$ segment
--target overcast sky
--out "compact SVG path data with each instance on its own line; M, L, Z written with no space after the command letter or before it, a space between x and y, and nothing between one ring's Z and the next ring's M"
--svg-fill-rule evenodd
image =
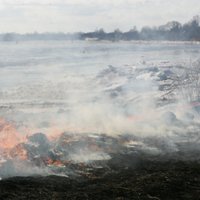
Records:
M110 31L116 28L119 28L124 31L130 29L135 25L139 28L144 25L153 26L159 25L171 20L176 20L181 22L185 22L191 19L195 15L200 14L200 0L0 0L0 32L20 32L20 33L37 31L40 32L61 32L59 31L65 32L88 31L103 27L106 31Z

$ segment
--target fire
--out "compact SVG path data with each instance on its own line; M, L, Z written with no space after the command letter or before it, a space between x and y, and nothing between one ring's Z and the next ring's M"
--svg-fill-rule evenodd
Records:
M15 158L22 160L26 160L28 159L28 155L26 154L28 154L26 149L24 148L23 144L19 144L13 148L10 152L10 154L9 152L10 157Z
M53 165L58 167L62 167L65 166L63 162L60 160L53 160L49 158L46 160L46 164L49 165Z
M19 133L14 125L8 122L1 118L0 119L0 148L3 149L10 149L14 147L18 144L22 142L24 139L20 133Z

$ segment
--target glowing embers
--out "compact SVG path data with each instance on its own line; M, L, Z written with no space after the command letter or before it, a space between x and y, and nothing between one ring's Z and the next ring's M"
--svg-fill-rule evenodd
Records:
M52 166L61 167L65 167L65 164L68 164L66 163L64 164L61 160L54 160L48 157L44 162L48 165L46 166Z

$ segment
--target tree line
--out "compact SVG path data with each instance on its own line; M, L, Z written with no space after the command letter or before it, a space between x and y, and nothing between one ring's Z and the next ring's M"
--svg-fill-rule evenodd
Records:
M156 27L143 27L139 32L136 27L133 28L126 32L123 32L118 29L117 29L112 32L107 33L102 29L97 30L93 32L86 33L82 33L81 35L81 39L85 40L85 39L106 40L116 41L123 40L128 40L126 41L133 40L159 40L180 41L200 41L200 17L196 15L193 19L188 22L184 24L179 23L181 22L173 21L169 22L164 25L163 25Z
M139 30L134 26L133 28L128 31L122 32L119 28L111 32L105 32L102 28L92 32L66 33L36 33L38 32L24 34L12 33L6 33L0 34L0 41L16 41L39 40L99 40L118 41L123 40L127 41L136 40L156 40L179 41L200 41L200 17L195 15L189 22L182 24L177 21L172 21L160 26L156 27L150 27L146 26Z

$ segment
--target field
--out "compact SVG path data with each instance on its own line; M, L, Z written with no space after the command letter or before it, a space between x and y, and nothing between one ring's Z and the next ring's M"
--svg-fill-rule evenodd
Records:
M200 117L200 74L199 43L153 42L98 42L86 41L60 42L9 42L1 43L2 49L0 53L0 156L0 199L122 199L153 199L157 200L190 199L199 199L200 195L200 144Z

